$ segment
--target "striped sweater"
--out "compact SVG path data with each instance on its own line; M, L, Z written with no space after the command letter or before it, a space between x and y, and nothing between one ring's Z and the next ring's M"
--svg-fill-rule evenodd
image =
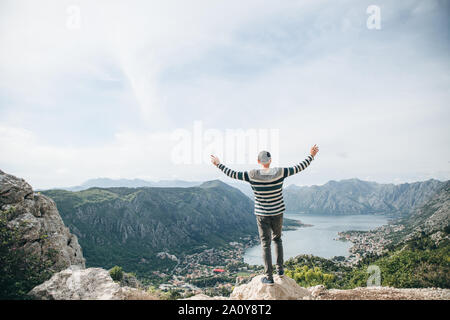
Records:
M285 208L282 191L284 179L301 171L308 167L314 158L310 154L306 159L297 165L292 167L281 167L266 169L255 169L248 171L238 172L228 168L221 163L216 166L228 176L235 179L249 182L254 192L255 204L255 208L254 213L257 215L268 216L272 216L284 213Z

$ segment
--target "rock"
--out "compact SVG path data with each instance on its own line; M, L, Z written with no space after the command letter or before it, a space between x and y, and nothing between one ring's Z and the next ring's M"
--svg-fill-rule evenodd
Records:
M18 230L22 242L22 246L27 252L32 253L44 261L51 261L49 269L53 272L58 272L72 265L76 265L83 268L85 267L85 261L77 237L71 233L64 223L53 200L43 195L37 193L33 193L31 186L24 180L11 175L7 174L0 170L0 210L5 211L10 210L7 216L8 222L8 227L13 228Z
M117 283L112 280L107 270L100 268L91 268L85 269L74 267L70 267L53 275L49 280L31 290L28 295L37 300L121 300L128 299L133 296L137 296L137 290L126 287L122 287Z
M319 296L324 292L326 291L326 290L325 286L321 285L319 285L312 287L308 288L308 290L313 298L315 298Z
M450 300L450 289L430 288L412 288L414 289L383 287L376 286L374 287L360 287L347 290L331 289L322 291L319 296L314 299L319 300Z
M25 198L33 200L33 192L32 188L24 179L20 179L12 175L7 174L0 170L0 207L4 205L17 203L22 202Z
M262 284L261 279L264 275L260 275L253 278L249 283L235 288L230 296L230 299L235 300L295 300L310 299L312 294L306 289L301 287L292 279L286 276L281 277L277 276L274 276L274 284L272 285Z

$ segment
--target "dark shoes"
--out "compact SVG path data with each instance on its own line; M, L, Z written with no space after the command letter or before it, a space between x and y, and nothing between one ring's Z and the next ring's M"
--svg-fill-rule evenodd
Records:
M281 277L284 276L284 270L278 270L277 273L277 275Z
M264 284L273 285L274 283L273 279L269 278L267 276L262 278L261 277L261 282Z

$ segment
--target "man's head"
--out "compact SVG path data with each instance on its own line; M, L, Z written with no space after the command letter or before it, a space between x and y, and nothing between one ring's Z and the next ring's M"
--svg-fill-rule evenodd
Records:
M265 167L269 167L271 162L271 154L267 151L261 151L258 155L258 163L264 166Z

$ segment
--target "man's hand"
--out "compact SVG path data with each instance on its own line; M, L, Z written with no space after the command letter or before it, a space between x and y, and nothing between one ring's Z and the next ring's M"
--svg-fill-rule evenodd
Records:
M312 157L313 155L313 157L318 153L319 149L317 145L316 144L311 148L310 153Z
M213 155L211 155L211 162L216 166L217 166L221 163L220 162L219 158Z

